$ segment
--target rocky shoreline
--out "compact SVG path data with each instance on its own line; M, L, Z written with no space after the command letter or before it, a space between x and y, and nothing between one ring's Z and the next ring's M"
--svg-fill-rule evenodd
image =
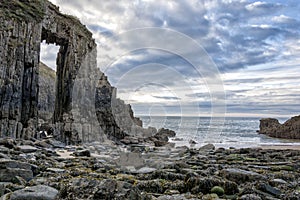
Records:
M228 149L220 148L216 149L213 145L209 144L197 149L185 147L173 147L169 144L161 147L145 144L116 145L111 142L104 143L96 142L88 144L73 146L67 146L62 143L51 138L40 140L17 140L6 138L0 140L0 190L1 200L9 199L13 200L24 199L105 199L197 199L247 199L251 200L260 199L299 199L300 193L300 151L294 150L277 150L256 148Z

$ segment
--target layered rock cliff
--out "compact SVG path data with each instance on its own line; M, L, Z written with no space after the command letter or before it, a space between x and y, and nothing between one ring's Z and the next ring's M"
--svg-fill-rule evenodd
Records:
M293 117L282 124L280 124L278 120L273 118L269 118L261 119L260 122L260 128L259 132L260 134L264 134L272 137L290 139L300 139L300 115L298 116Z
M36 1L24 0L14 0L10 1L2 1L0 5L0 105L0 137L24 138L28 139L35 136L38 129L42 129L39 123L47 122L47 129L51 128L55 137L66 143L74 143L99 140L103 141L106 137L118 139L122 139L127 135L151 136L155 133L154 129L143 129L141 120L134 117L131 107L116 97L116 89L110 85L106 77L97 67L97 56L96 45L91 32L74 17L60 13L58 7L45 0ZM40 46L42 41L60 46L57 56L55 74L40 62Z

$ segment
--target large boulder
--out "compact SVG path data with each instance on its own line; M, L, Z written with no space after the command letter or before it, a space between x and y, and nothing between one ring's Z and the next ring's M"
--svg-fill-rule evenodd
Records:
M39 186L27 187L23 189L19 190L18 190L12 193L9 200L48 200L52 200L56 199L58 195L58 191L55 189L51 187L43 185L37 185Z
M150 139L154 142L155 146L163 146L167 144L169 140L169 137L175 137L176 135L176 134L173 130L162 128L160 129L159 129L157 133L152 137Z
M278 120L273 118L265 118L260 120L260 128L259 133L261 134L265 134L269 136L278 138L295 139L300 139L300 115L298 116L292 117L291 119L287 120L284 124L280 124Z

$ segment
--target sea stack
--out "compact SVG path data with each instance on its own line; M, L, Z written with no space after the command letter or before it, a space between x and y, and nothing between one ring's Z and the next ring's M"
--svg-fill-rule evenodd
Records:
M267 135L271 137L281 138L290 139L300 139L300 115L298 116L293 117L282 124L280 124L278 120L273 118L265 118L260 120L260 128L259 133Z

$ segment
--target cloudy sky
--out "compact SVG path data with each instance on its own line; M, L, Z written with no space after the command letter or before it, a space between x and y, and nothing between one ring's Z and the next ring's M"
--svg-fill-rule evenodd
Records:
M181 0L176 1L166 0L162 1L150 0L120 0L116 1L102 0L49 0L60 7L61 12L77 16L93 34L98 46L98 67L108 75L111 84L118 87L118 96L131 104L137 115L192 115L209 116L213 113L218 114L226 112L226 116L288 117L300 114L300 11L300 2L296 0L269 0L263 1L241 0ZM42 45L41 60L50 66L55 67L55 57L58 50L55 46Z

